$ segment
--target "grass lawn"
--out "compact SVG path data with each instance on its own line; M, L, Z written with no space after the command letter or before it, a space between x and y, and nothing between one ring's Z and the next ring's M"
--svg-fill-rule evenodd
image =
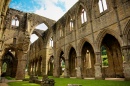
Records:
M30 83L27 81L21 81L23 82L19 81L17 82L9 82L8 85L11 86L41 86L39 84L31 83Z
M101 80L91 80L79 79L65 78L58 78L48 77L54 79L55 81L55 86L67 86L69 84L82 84L82 86L130 86L130 81L115 81ZM8 86L40 86L40 85L29 83L24 81L22 82L11 82L7 83L10 85ZM40 78L41 80L41 77Z

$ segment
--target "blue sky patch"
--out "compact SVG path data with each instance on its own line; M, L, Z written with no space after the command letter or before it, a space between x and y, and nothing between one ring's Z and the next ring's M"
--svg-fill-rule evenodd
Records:
M34 0L11 0L9 7L15 9L26 12L33 12L38 9L40 9L41 6Z
M66 11L65 4L65 2L62 2L58 0L58 2L54 4L58 7L59 7L64 11Z

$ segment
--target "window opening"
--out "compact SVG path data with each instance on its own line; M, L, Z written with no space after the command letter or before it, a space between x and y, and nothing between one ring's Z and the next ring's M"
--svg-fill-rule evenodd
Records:
M107 5L106 0L99 0L98 4L99 6L100 13L105 11L106 9L107 11Z
M81 14L81 20L82 24L87 21L86 12L83 8Z
M73 20L71 18L70 23L70 31L72 31L74 26Z
M17 17L14 17L12 20L12 25L15 26L19 26L19 21Z
M64 30L60 29L60 37L64 36L63 35L63 31Z
M53 47L53 38L51 36L50 43L50 47Z

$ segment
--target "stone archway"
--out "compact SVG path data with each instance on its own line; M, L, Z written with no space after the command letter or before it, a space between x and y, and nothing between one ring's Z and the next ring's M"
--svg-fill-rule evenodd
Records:
M105 78L107 77L112 78L120 78L124 77L123 72L123 59L121 49L121 47L117 39L113 36L109 34L106 34L103 39L100 47L104 46L105 47L108 60L108 66L106 67L105 68L102 64L102 73Z
M54 63L54 58L55 57L51 56L48 62L48 75L51 76L53 75L53 71Z
M73 47L70 49L69 56L69 69L70 77L76 77L76 68L77 63L77 59L76 55L77 57L75 49Z
M95 60L95 56L94 51L90 43L86 42L85 42L82 48L81 55L82 63L81 61L82 67L82 73L83 77L94 77L94 72L95 74L94 70L95 72L94 68Z
M3 69L2 74L5 76L15 77L16 76L17 66L18 62L17 59L14 58L13 54L9 51L5 53L2 58L2 66L3 64L2 69ZM4 64L8 65L7 66L6 69L4 69Z
M64 53L63 50L60 54L59 63L60 71L60 75L63 75L65 66L65 62Z

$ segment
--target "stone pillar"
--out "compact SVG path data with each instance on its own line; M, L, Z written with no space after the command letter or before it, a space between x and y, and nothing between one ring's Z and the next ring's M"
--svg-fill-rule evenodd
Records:
M64 76L65 78L69 78L70 77L69 74L69 63L68 59L65 59L65 65Z
M18 62L17 66L16 79L19 80L26 78L25 77L25 72L26 62L25 55L27 55L23 53L23 51L18 50L17 54Z
M37 62L35 62L34 65L34 75L37 75Z
M82 60L81 56L78 56L77 59L77 66L76 70L77 74L77 78L81 78L82 79L83 78L82 71L82 66L83 68L82 64Z
M2 72L2 59L0 59L0 76Z
M37 73L38 76L41 76L41 60L38 60L38 64Z
M122 49L124 57L123 68L123 69L125 80L130 81L130 46L123 46Z
M42 76L45 75L46 75L46 59L42 59ZM43 58L45 58L44 56Z
M29 61L28 68L28 75L31 75L31 63Z
M2 67L2 51L0 49L0 75L1 77L2 69L1 71Z
M34 75L34 62L32 62L31 67L32 68L31 75Z
M60 77L60 72L59 59L61 57L56 57L58 58L54 58L54 75L53 73L54 77Z
M102 67L101 62L101 53L100 52L96 52L95 55L96 59L95 68L95 79L103 79L102 73L102 69L101 65Z

